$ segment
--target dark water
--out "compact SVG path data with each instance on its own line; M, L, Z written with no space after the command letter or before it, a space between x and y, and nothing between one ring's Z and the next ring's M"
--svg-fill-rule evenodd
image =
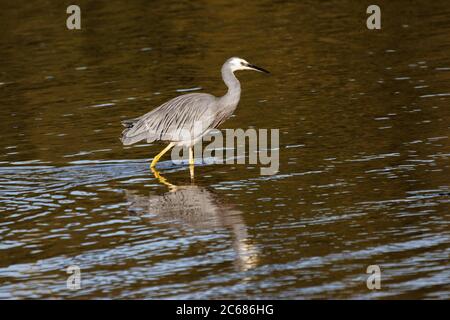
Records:
M353 1L254 2L232 1L202 2L132 1L81 1L82 31L68 31L65 26L67 4L49 2L3 1L0 7L0 103L0 298L450 298L449 241L450 4L446 1L381 1L382 31L368 31L365 26L367 4ZM274 176L261 176L259 165L198 165L194 184L190 183L188 167L172 165L168 158L161 162L160 173L175 188L158 182L148 168L149 161L161 148L160 144L123 147L118 139L121 131L120 120L140 115L188 89L222 95L225 90L218 73L223 62L230 56L239 56L273 71L270 77L246 71L239 74L244 91L236 114L222 128L280 128L280 171ZM382 273L382 290L369 290L366 285L368 265L380 265ZM81 290L73 291L66 288L66 267L77 264L81 269Z

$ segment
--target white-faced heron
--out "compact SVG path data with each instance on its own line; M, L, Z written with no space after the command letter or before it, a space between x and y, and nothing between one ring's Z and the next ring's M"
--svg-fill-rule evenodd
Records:
M156 156L149 167L154 168L156 164L163 155L174 146L180 146L189 147L189 163L193 169L194 162L193 147L209 130L216 128L231 116L236 108L240 99L241 88L239 80L235 77L234 72L240 70L252 70L269 73L266 69L255 66L240 58L232 57L223 64L221 71L223 80L229 89L223 97L217 97L204 93L192 93L179 96L163 104L157 108L140 117L123 121L121 122L126 128L122 133L121 141L125 145L129 145L145 139L149 142L158 141L166 141L170 144Z

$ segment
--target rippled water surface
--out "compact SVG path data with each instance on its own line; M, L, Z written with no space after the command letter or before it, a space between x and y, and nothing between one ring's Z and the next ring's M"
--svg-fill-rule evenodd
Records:
M0 298L450 298L449 241L450 4L446 1L388 1L382 3L382 30L370 31L365 28L366 4L349 1L236 2L218 1L213 5L200 2L132 1L81 2L82 31L70 31L65 28L66 7L52 2L1 2L0 53ZM188 167L172 164L168 157L160 163L159 172L167 184L157 181L148 168L149 161L163 146L139 144L124 148L119 141L121 120L142 114L184 91L207 92L220 95L226 92L218 70L229 56L240 56L273 72L269 77L253 72L239 72L244 93L236 113L221 128L280 128L280 171L272 176L260 176L260 165L223 165L206 162L197 166L195 182L191 184ZM81 269L82 288L74 292L66 288L66 267L77 264ZM366 267L379 264L382 274L382 290L368 291Z

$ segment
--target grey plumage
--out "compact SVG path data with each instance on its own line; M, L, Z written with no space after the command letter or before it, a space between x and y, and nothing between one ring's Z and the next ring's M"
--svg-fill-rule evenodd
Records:
M215 116L216 97L208 94L198 93L193 93L177 97L165 103L159 107L138 118L130 120L126 120L122 123L127 127L123 132L122 137L123 144L128 145L146 139L148 143L157 140L161 141L180 142L186 140L186 134L194 131L196 125L206 129L211 125ZM204 130L199 129L198 135L202 134Z
M223 79L228 88L227 93L221 97L216 97L212 95L204 93L192 93L179 96L163 104L157 108L137 118L121 121L125 128L122 133L121 141L125 145L130 145L145 139L147 142L160 141L164 141L173 142L178 145L186 145L191 146L200 139L211 129L216 128L232 115L238 104L240 97L241 89L239 80L234 76L234 71L241 70L254 70L266 72L268 71L250 64L244 60L239 58L230 58L224 64L221 71Z

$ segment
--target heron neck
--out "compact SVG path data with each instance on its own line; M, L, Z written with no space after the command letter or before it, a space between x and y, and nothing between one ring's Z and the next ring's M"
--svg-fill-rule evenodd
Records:
M240 82L239 81L236 77L233 72L230 68L224 66L223 68L222 66L222 76L223 80L228 88L228 90L226 94L222 97L220 98L228 105L235 105L239 102L241 90Z

